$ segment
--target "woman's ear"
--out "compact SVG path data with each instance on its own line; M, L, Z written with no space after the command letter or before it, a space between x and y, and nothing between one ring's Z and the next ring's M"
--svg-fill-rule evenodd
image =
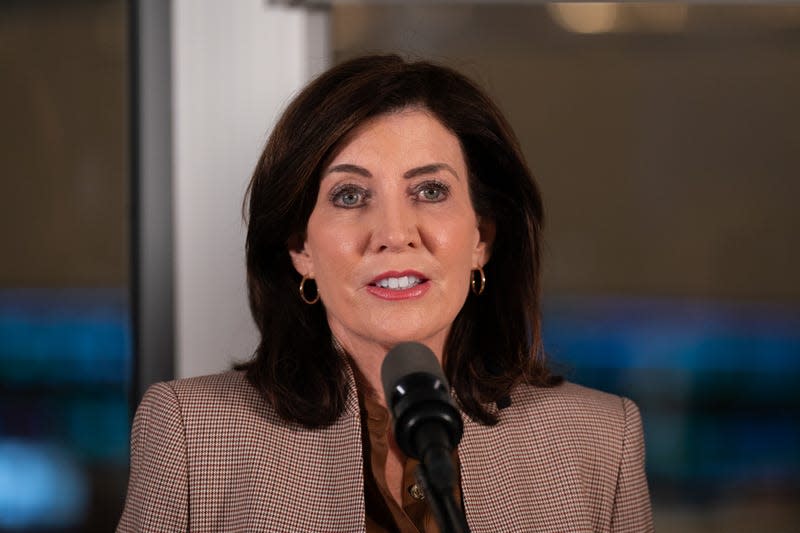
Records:
M296 235L287 242L288 251L294 267L298 273L302 276L313 278L314 274L313 259L309 251L306 243L301 235Z
M475 268L484 266L489 261L496 233L496 225L493 219L483 217L478 219L479 240L476 247L474 255L474 264Z

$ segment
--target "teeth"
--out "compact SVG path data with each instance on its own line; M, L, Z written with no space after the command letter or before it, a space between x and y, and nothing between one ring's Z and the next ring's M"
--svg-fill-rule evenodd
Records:
M420 279L414 276L403 276L398 278L394 277L384 278L379 281L375 284L383 288L388 288L394 290L402 290L416 285L420 283Z

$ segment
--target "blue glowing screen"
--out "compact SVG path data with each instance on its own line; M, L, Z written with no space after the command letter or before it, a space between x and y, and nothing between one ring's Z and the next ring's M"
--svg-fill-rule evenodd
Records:
M131 361L131 336L128 297L125 289L24 289L0 290L0 529L37 530L75 528L89 530L97 508L104 506L117 513L125 490L107 490L123 484L128 459L129 417L129 380Z
M574 298L548 302L543 317L543 335L546 352L569 380L633 398L641 409L646 436L648 477L655 497L699 500L734 494L744 499L754 494L792 501L800 497L800 380L800 309L790 306L734 302L607 298Z

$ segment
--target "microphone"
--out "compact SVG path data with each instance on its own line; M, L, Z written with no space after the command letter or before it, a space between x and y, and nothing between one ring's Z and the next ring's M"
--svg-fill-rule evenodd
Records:
M451 399L447 380L433 352L425 345L415 342L403 342L391 349L382 363L381 376L386 403L394 422L394 437L401 450L408 456L423 461L433 447L441 447L450 452L458 445L463 431L463 425L458 411Z
M457 474L451 456L453 450L457 447L463 432L463 424L458 410L451 399L447 380L439 363L432 351L422 343L406 342L397 345L388 352L381 366L381 376L386 402L394 423L393 428L395 441L406 456L421 460L416 473L443 533L461 533L470 531L462 511L456 506L453 494Z

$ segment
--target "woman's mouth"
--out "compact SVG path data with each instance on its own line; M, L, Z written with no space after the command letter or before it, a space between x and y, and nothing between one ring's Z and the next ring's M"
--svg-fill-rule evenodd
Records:
M367 287L368 292L382 299L389 300L399 300L419 297L426 293L430 286L429 280L419 273L405 271L407 272L387 272L374 279Z
M421 281L421 279L413 275L405 275L407 276L395 277L386 277L374 282L374 285L383 288L394 290L401 290L418 285Z

